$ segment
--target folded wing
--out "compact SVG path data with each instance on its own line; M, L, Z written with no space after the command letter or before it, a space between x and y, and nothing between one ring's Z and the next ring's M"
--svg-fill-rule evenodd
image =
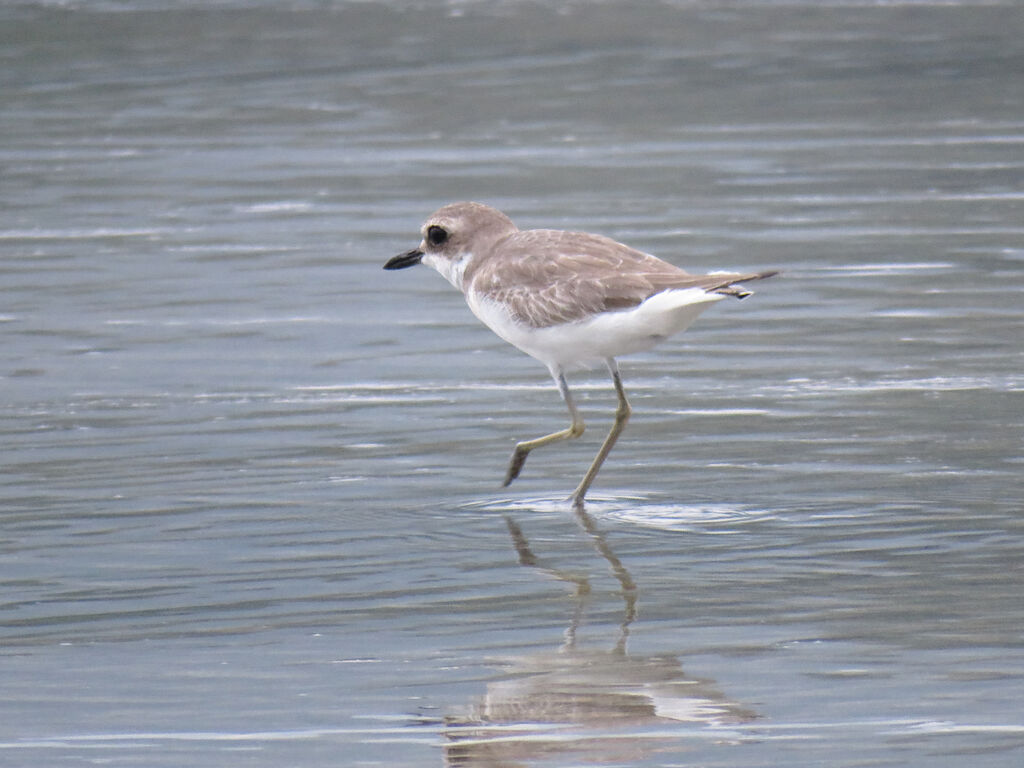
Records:
M501 275L494 261L480 262L467 278L472 281L473 289L489 299L504 303L517 321L539 328L575 322L599 313L634 308L652 296L666 291L700 288L707 292L743 298L750 294L735 284L773 276L775 272L693 275L662 260L598 235L547 230L514 232L500 247Z

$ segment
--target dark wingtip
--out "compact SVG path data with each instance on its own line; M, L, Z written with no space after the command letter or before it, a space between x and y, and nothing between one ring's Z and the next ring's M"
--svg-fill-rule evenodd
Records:
M741 300L753 295L754 292L735 286L737 284L749 281L759 280L769 278L779 274L779 270L772 270L752 274L731 276L728 281L716 287L709 289L709 292L731 296Z

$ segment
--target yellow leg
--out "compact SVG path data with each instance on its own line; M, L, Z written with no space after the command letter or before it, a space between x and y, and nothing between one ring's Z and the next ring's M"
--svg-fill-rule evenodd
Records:
M582 507L584 498L603 463L629 419L632 411L626 398L619 373L614 359L608 358L606 363L611 374L618 399L618 404L613 425L599 451L586 474L570 498L575 507Z
M584 423L570 394L566 380L561 372L553 370L553 374L561 394L568 408L571 419L571 423L568 428L545 436L518 443L513 452L503 486L507 486L518 477L529 453L533 450L555 442L578 437L584 433Z

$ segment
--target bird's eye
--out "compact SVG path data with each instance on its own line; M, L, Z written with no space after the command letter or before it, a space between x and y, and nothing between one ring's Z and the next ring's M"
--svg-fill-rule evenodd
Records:
M447 241L449 234L444 228L436 225L431 225L427 231L427 240L430 245L435 247L443 245Z

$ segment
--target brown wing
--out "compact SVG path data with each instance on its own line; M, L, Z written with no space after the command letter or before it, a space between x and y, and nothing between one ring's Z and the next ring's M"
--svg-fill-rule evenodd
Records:
M637 306L651 296L669 289L701 288L708 292L726 293L742 298L747 293L730 286L736 282L767 277L768 273L753 275L729 274L693 275L653 256L635 250L603 236L550 230L518 231L503 242L466 276L474 291L507 305L516 319L536 328L574 322L601 312L622 310Z

